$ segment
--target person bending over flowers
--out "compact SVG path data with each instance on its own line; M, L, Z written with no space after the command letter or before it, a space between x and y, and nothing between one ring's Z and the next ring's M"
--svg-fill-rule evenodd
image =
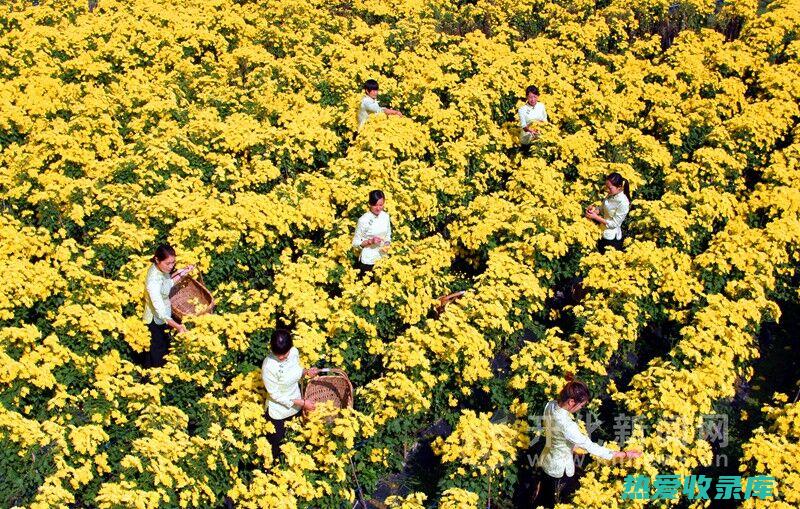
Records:
M143 320L151 333L150 349L139 356L139 364L146 368L161 367L165 364L165 357L168 353L170 348L170 337L167 331L169 327L180 333L186 332L185 326L175 321L172 316L169 294L174 285L194 269L192 265L175 272L176 255L175 251L169 244L161 244L156 249L152 260L152 264L147 273L145 287Z
M539 467L540 489L532 507L542 506L550 507L563 502L578 486L573 455L573 450L580 447L592 455L608 460L619 458L636 458L641 456L641 452L631 450L625 451L613 451L595 443L583 433L571 416L585 406L590 401L590 394L587 386L581 381L573 380L572 374L567 374L567 383L560 392L556 400L548 402L544 409L542 424L546 442L538 463Z
M303 376L314 377L320 371L316 368L309 368L305 369L301 366L298 351L293 345L293 341L289 331L278 329L273 334L270 341L270 352L264 360L262 366L262 379L268 395L266 402L266 417L274 426L275 432L268 437L272 452L272 456L275 461L280 455L280 445L285 436L285 423L295 417L303 409L310 411L316 409L313 401L302 399L299 382Z
M352 245L356 248L361 248L361 252L359 257L358 268L361 275L373 269L376 262L383 256L391 241L391 224L389 215L384 211L385 195L381 190L372 190L368 198L369 210L359 218L354 236Z
M606 176L605 185L608 194L599 207L592 205L586 209L586 217L605 226L602 237L598 242L598 249L601 253L605 253L607 247L611 247L617 250L623 250L624 236L621 227L630 209L630 198L629 183L619 173L615 172Z

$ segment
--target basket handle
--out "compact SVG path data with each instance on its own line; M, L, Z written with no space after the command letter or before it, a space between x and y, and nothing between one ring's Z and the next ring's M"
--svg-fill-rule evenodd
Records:
M438 316L442 314L448 305L454 302L462 297L466 292L465 290L461 290L438 298L439 303L433 307L437 315Z
M450 304L449 303L462 297L466 292L465 290L461 290L439 298L442 305Z
M339 376L344 378L348 378L345 372L340 368L320 368L317 375L314 376L319 376L324 373ZM310 377L313 378L315 377Z

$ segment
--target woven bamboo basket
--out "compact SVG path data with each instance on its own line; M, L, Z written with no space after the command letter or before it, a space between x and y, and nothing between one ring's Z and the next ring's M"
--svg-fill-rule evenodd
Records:
M305 387L303 398L312 401L316 404L327 402L332 402L336 408L352 408L353 404L353 387L347 375L343 370L336 368L325 368L320 370L318 375L308 380ZM304 415L308 413L304 409Z
M199 281L189 276L186 276L170 290L170 301L173 318L180 322L186 316L197 316L214 312L215 302L211 294L204 284L201 276L199 276Z
M462 290L438 298L439 303L434 307L437 317L443 313L445 309L450 303L454 302L462 297L466 292Z

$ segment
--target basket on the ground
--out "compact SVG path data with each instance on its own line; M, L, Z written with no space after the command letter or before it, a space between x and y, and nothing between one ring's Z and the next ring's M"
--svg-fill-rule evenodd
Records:
M318 405L325 402L332 402L335 408L352 408L353 404L353 387L347 375L343 370L336 368L325 368L319 370L319 374L309 379L306 384L303 398L311 401Z
M180 322L186 316L197 316L213 312L215 305L213 297L203 283L201 276L199 281L189 276L184 276L179 283L174 285L170 292L170 301L173 318Z

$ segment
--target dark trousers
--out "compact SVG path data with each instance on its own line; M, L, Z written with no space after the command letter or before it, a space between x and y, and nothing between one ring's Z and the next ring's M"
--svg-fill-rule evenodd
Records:
M542 506L547 508L551 508L560 503L565 503L578 488L578 478L577 473L572 476L565 476L558 478L552 477L545 473L540 469L538 470L539 486L538 492L532 507Z
M364 275L368 272L372 271L374 269L374 265L370 265L362 263L360 260L357 263L357 268L359 272L359 277L364 277Z
M295 418L299 413L283 419L273 419L269 414L268 410L266 410L265 415L268 421L273 424L275 431L274 433L268 436L268 440L271 446L273 461L277 461L281 454L280 446L285 436L285 423Z
M148 351L139 354L139 363L142 367L147 368L160 367L164 366L166 362L165 357L169 352L171 339L168 330L168 325L164 324L159 325L154 322L147 324L151 337L150 347Z
M624 251L624 245L623 247L624 237L620 239L608 239L602 238L598 241L597 246L600 253L603 254L606 252L607 248L612 248L619 251Z

